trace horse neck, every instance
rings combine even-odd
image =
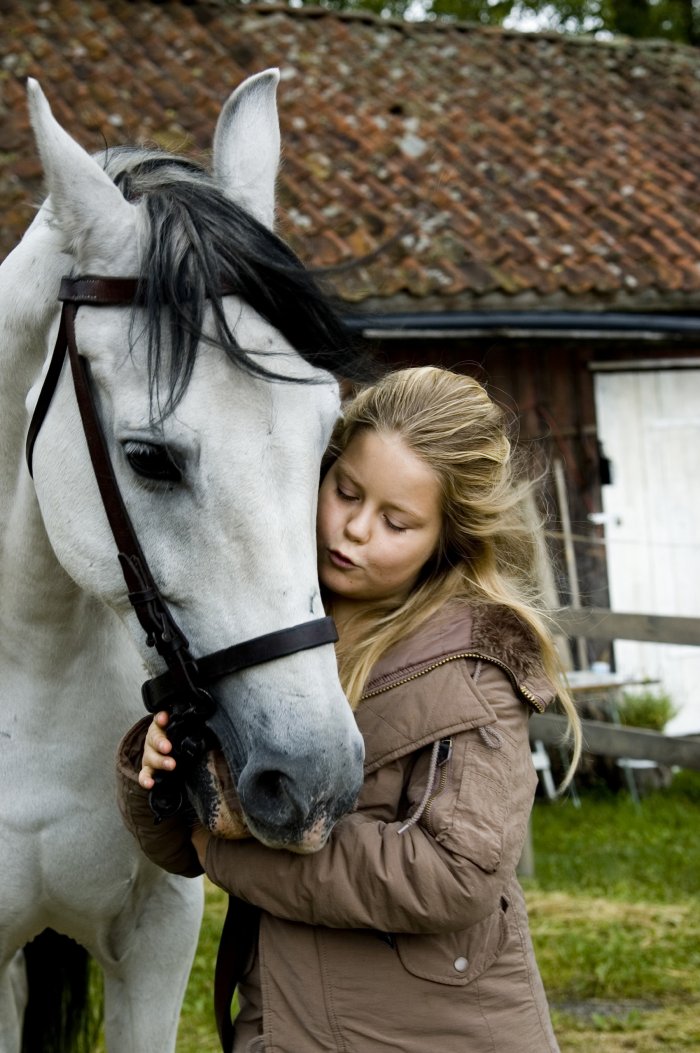
[[[25,400],[42,369],[49,347],[49,337],[60,313],[57,294],[61,276],[71,270],[71,259],[60,252],[55,235],[41,211],[24,237],[0,268],[0,368],[3,381],[0,390],[0,620],[1,646],[14,656],[31,652],[33,662],[41,662],[44,649],[47,662],[55,662],[58,654],[71,661],[73,646],[84,647],[86,634],[101,632],[116,617],[96,601],[81,594],[56,559],[47,537],[25,460],[24,446],[28,422]]]
[[[25,473],[14,496],[10,527],[5,536],[0,563],[0,691],[5,717],[27,736],[64,743],[69,750],[76,728],[81,727],[88,742],[93,734],[92,754],[109,764],[119,735],[143,714],[139,688],[146,675],[140,655],[120,617],[102,602],[80,590],[59,564],[49,542],[31,481]]]

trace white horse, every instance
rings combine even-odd
[[[340,405],[334,373],[350,371],[342,329],[310,276],[271,230],[280,140],[275,98],[278,73],[271,69],[244,82],[225,104],[216,127],[211,177],[195,164],[155,152],[116,149],[98,160],[89,156],[56,122],[37,83],[29,84],[30,112],[50,194],[25,236],[0,269],[0,845],[0,1053],[20,1050],[29,985],[22,948],[47,929],[71,938],[100,964],[105,978],[105,1036],[111,1053],[164,1053],[174,1050],[179,1012],[198,936],[202,907],[201,881],[174,878],[147,862],[121,824],[115,800],[115,750],[121,735],[144,713],[139,686],[166,669],[163,659],[147,645],[128,595],[88,453],[69,369],[64,367],[33,449],[33,481],[25,462],[24,441],[58,329],[62,275],[141,276],[142,295],[137,306],[80,306],[76,316],[76,349],[88,364],[109,455],[129,515],[162,596],[196,656],[323,616],[316,569],[314,523],[320,460]],[[352,805],[362,778],[362,743],[337,677],[333,648],[327,644],[225,675],[209,687],[216,703],[214,726],[249,827],[264,842],[307,852],[321,847],[334,821]],[[192,778],[199,817],[219,832],[228,807],[205,756]],[[35,1028],[51,1013],[38,1004],[27,1016],[23,1047],[47,1053],[53,1046]]]

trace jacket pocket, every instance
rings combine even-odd
[[[486,873],[494,873],[501,864],[505,833],[512,794],[513,742],[494,725],[488,725],[455,737],[452,755],[446,767],[447,792],[436,796],[426,814],[426,827],[443,847],[457,857],[471,861]]]
[[[508,935],[507,900],[502,897],[499,908],[486,918],[467,929],[454,933],[445,933],[432,935],[399,933],[394,937],[399,958],[406,971],[417,977],[434,982],[454,986],[465,986],[484,973],[498,958],[505,944]]]

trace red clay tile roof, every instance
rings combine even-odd
[[[10,250],[27,225],[41,192],[41,173],[27,118],[24,84],[27,75],[38,77],[60,121],[91,151],[113,143],[149,140],[180,150],[207,151],[222,100],[246,75],[276,64],[282,71],[279,99],[284,148],[278,227],[305,261],[328,268],[341,297],[368,310],[469,310],[495,306],[642,309],[700,307],[700,51],[660,42],[602,41],[553,35],[530,35],[475,27],[387,22],[371,16],[275,6],[240,7],[224,3],[131,3],[124,0],[0,0],[0,256]]]

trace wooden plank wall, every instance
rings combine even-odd
[[[555,456],[563,459],[582,606],[605,608],[609,606],[603,529],[587,519],[590,513],[601,512],[601,481],[593,377],[589,367],[592,362],[634,361],[640,358],[697,357],[700,351],[697,347],[670,344],[596,343],[584,340],[506,340],[502,338],[471,340],[464,339],[440,341],[386,341],[378,346],[378,352],[390,367],[434,363],[475,375],[488,385],[490,393],[510,411],[519,422],[521,443],[527,448],[535,466],[545,470]],[[561,534],[556,494],[550,472],[542,490],[542,502],[549,519],[548,543],[555,570],[555,583],[562,606],[572,602]],[[610,659],[608,642],[592,637],[587,640],[588,662]]]

